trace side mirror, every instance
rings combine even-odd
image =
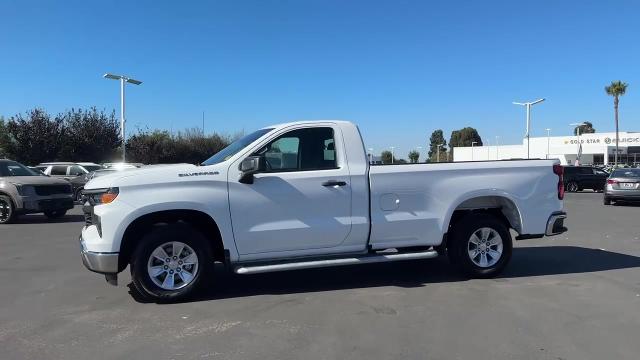
[[[254,181],[254,174],[261,172],[265,170],[265,160],[263,156],[251,156],[244,159],[240,164],[239,169],[241,173],[239,181],[241,183],[248,184],[252,184]]]

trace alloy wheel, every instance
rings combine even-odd
[[[150,255],[147,264],[147,271],[150,278],[155,285],[165,290],[178,290],[190,284],[196,276],[198,269],[198,257],[194,250],[186,244],[178,241],[167,242],[157,247]]]
[[[501,258],[503,250],[503,242],[499,233],[492,228],[484,227],[473,232],[468,241],[467,251],[470,258],[474,264],[482,268],[487,268],[496,264]]]

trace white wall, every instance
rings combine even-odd
[[[574,164],[577,157],[578,147],[578,136],[561,136],[559,137],[536,137],[530,139],[529,158],[536,158],[552,158],[560,159],[562,164]],[[454,161],[467,161],[500,160],[518,158],[527,158],[527,142],[524,138],[522,144],[515,145],[489,146],[473,146],[473,156],[471,147],[457,147],[453,149]],[[593,163],[593,154],[604,154],[604,160],[607,161],[607,149],[615,145],[615,133],[598,133],[594,134],[585,134],[579,137],[582,145],[582,153],[581,160],[583,164]],[[619,136],[621,140],[620,147],[624,149],[628,146],[640,146],[640,133],[620,132]]]

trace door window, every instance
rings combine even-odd
[[[77,176],[85,174],[85,172],[83,168],[77,165],[75,165],[70,167],[69,168],[69,175],[72,176]]]
[[[261,149],[257,154],[266,157],[266,172],[299,171],[333,169],[337,168],[334,134],[333,129],[329,127],[301,129],[291,131],[282,135]]]
[[[54,175],[65,176],[67,173],[67,166],[63,166],[57,165],[59,166],[52,166],[51,172],[50,175]]]

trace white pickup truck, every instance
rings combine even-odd
[[[509,261],[512,250],[511,228],[517,233],[516,239],[536,238],[566,232],[564,225],[562,168],[556,160],[527,160],[370,166],[358,127],[345,121],[314,121],[289,123],[267,127],[242,137],[198,166],[185,164],[142,168],[96,178],[85,185],[83,207],[86,222],[80,237],[82,260],[88,269],[106,275],[108,283],[117,284],[117,275],[129,265],[134,286],[142,295],[157,301],[175,300],[186,296],[207,283],[215,261],[240,274],[430,258],[446,253],[455,265],[470,276],[487,277],[499,273]]]

